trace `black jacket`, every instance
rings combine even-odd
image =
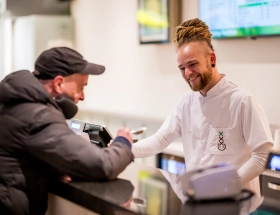
[[[107,180],[116,178],[134,158],[129,147],[122,143],[115,143],[109,148],[100,148],[88,142],[82,138],[74,134],[67,124],[64,116],[56,103],[47,92],[41,83],[28,71],[23,70],[8,75],[0,84],[0,214],[45,214],[47,206],[48,181],[54,169],[67,175],[85,180]]]

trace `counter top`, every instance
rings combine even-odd
[[[248,200],[242,202],[234,201],[222,201],[198,203],[190,202],[185,202],[186,198],[176,184],[177,175],[155,168],[132,162],[125,171],[120,174],[117,180],[106,182],[82,182],[74,181],[69,183],[65,183],[55,180],[51,183],[50,192],[71,201],[99,214],[131,214],[174,215],[178,214],[181,215],[185,214],[198,215],[213,214],[217,215],[222,214],[232,215],[241,214],[280,214],[280,206],[279,201],[263,197],[254,196]]]
[[[133,215],[137,213],[127,210],[125,208],[120,206],[124,204],[130,199],[134,189],[133,185],[129,181],[121,179],[116,179],[118,180],[107,182],[72,182],[66,183],[59,181],[53,180],[50,186],[49,192],[66,199],[92,211],[102,214],[116,214]]]
[[[270,170],[266,170],[266,171],[262,173],[262,175],[271,176],[271,177],[280,178],[280,172],[278,171]]]

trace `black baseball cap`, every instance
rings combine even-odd
[[[76,51],[67,47],[56,47],[45,51],[38,57],[35,63],[35,71],[33,72],[34,76],[40,79],[44,80],[53,79],[59,75],[64,76],[68,76],[77,73],[82,74],[97,75],[101,74],[105,71],[105,67],[101,65],[90,63],[82,57],[83,56]]]

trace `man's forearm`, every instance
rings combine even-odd
[[[134,154],[135,158],[142,158],[151,156],[159,153],[163,151],[163,150],[171,143],[165,139],[161,134],[157,132],[153,135],[138,142],[133,144],[132,147],[132,153]]]
[[[238,174],[240,178],[241,185],[243,185],[258,176],[263,172],[264,172],[265,168],[264,169],[267,159],[268,155],[272,148],[271,143],[265,143],[253,151],[250,159],[238,169]]]

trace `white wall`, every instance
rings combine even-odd
[[[4,13],[6,10],[6,0],[0,0],[0,79],[1,81],[4,75],[4,57],[2,57],[4,54]]]
[[[188,86],[181,77],[177,67],[175,47],[171,44],[147,45],[139,45],[138,38],[138,32],[136,18],[137,0],[77,0],[72,2],[72,11],[76,24],[76,47],[88,60],[106,65],[106,72],[98,77],[91,77],[86,92],[86,100],[80,104],[80,109],[90,109],[94,111],[147,118],[159,121],[163,121],[175,104],[184,93],[190,90]],[[228,79],[251,92],[261,101],[271,123],[280,125],[280,37],[268,37],[255,40],[247,39],[239,39],[217,40],[213,41],[218,60],[217,66],[220,72],[227,74]],[[183,0],[183,21],[198,16],[198,0]]]
[[[27,16],[23,16],[15,18],[12,32],[13,36],[13,56],[12,69],[6,74],[8,74],[12,71],[26,69],[30,71],[34,71],[34,63],[39,55],[45,50],[53,47],[64,46],[68,47],[73,48],[74,38],[73,21],[71,17],[67,15],[31,15]]]

